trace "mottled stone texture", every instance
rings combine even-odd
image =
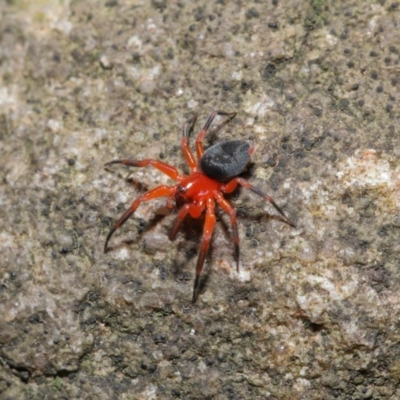
[[[0,398],[4,399],[326,399],[399,399],[400,361],[400,127],[400,2],[383,0],[327,1],[308,0],[229,1],[129,0],[10,0],[0,2]],[[184,121],[197,111],[201,124],[212,109],[238,112],[238,117],[222,131],[207,138],[207,144],[226,139],[250,140],[256,149],[247,176],[254,185],[269,193],[297,225],[295,229],[274,218],[275,209],[244,189],[230,199],[238,210],[241,245],[241,272],[235,272],[229,219],[221,213],[204,273],[204,287],[196,305],[190,304],[197,251],[201,235],[201,222],[187,223],[173,244],[167,240],[175,216],[166,214],[163,200],[144,204],[110,242],[111,252],[103,254],[104,239],[111,225],[140,193],[168,180],[153,168],[130,169],[118,166],[104,170],[103,163],[119,157],[160,158],[184,170],[185,164],[180,151],[180,130]]]

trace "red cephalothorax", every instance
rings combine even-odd
[[[209,116],[203,128],[198,135],[195,142],[196,148],[197,162],[188,145],[188,139],[193,130],[196,119],[195,117],[184,125],[183,134],[181,144],[184,156],[191,171],[190,175],[181,175],[176,168],[159,160],[145,159],[140,161],[124,159],[111,161],[105,165],[120,163],[128,166],[143,167],[151,165],[159,170],[178,183],[172,186],[160,185],[150,190],[138,197],[129,208],[114,225],[107,236],[104,248],[105,253],[108,249],[108,242],[115,230],[121,227],[125,222],[136,210],[142,202],[161,197],[167,197],[167,207],[172,208],[176,204],[181,206],[174,226],[169,236],[170,241],[174,239],[183,221],[188,214],[194,218],[198,218],[205,213],[205,219],[202,241],[196,269],[192,302],[196,301],[199,291],[200,275],[209,246],[216,221],[215,210],[216,204],[229,215],[232,227],[236,266],[239,271],[239,239],[236,212],[230,203],[225,199],[224,194],[232,193],[239,185],[252,191],[271,203],[280,214],[279,218],[290,225],[294,226],[271,197],[238,176],[244,171],[254,150],[247,142],[238,140],[225,141],[215,144],[204,151],[202,142],[216,116],[226,116],[227,118],[218,128],[226,124],[235,117],[236,113],[228,113],[220,111],[213,111]]]

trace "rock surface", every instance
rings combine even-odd
[[[297,1],[240,2],[223,0],[198,2],[146,0],[30,1],[0,2],[0,172],[0,397],[6,399],[172,399],[399,399],[400,243],[400,109],[400,5],[396,2],[359,0],[352,2]],[[166,215],[163,200],[143,204],[110,242],[111,250],[103,254],[104,239],[112,224],[141,192],[169,181],[154,169],[103,168],[105,162],[118,158],[159,158],[185,170],[180,144],[182,123],[195,112],[200,113],[198,129],[212,109],[239,112],[235,120],[222,131],[208,137],[207,144],[226,139],[250,140],[256,149],[247,177],[255,185],[270,194],[296,224],[295,229],[275,219],[272,207],[244,189],[230,199],[238,210],[241,247],[240,273],[235,270],[229,218],[221,214],[203,276],[205,286],[195,306],[190,303],[202,222],[187,223],[172,244],[167,239],[175,215]]]

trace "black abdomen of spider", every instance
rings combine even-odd
[[[246,168],[250,160],[250,145],[248,142],[237,140],[232,140],[215,144],[208,148],[200,160],[200,169],[206,176],[219,182],[225,182],[241,174]]]
[[[111,161],[105,165],[120,163],[128,166],[141,167],[151,165],[159,170],[176,182],[173,186],[164,185],[158,186],[144,193],[137,198],[113,226],[108,234],[105,242],[104,251],[108,251],[108,243],[113,233],[125,223],[142,202],[151,200],[160,197],[167,197],[166,206],[171,209],[175,204],[182,205],[178,213],[175,224],[169,236],[170,241],[175,238],[182,223],[188,214],[193,218],[198,218],[205,214],[203,237],[197,262],[192,301],[196,301],[200,288],[200,276],[216,222],[215,209],[217,205],[229,215],[232,227],[232,234],[235,251],[234,256],[237,268],[239,271],[239,239],[236,212],[224,195],[231,193],[236,189],[238,185],[250,190],[270,202],[281,215],[277,217],[291,226],[295,226],[285,215],[281,209],[272,198],[239,176],[246,168],[254,149],[246,141],[234,140],[217,143],[204,151],[202,142],[216,116],[224,116],[228,118],[216,128],[218,129],[233,119],[236,113],[228,113],[221,111],[213,111],[209,116],[203,128],[197,136],[195,143],[196,148],[197,162],[189,147],[188,139],[193,129],[196,118],[192,118],[184,126],[181,144],[183,154],[190,169],[190,175],[183,175],[174,167],[162,161],[153,159],[135,160],[124,159]]]

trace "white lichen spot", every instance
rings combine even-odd
[[[312,275],[308,275],[307,280],[312,285],[318,286],[328,292],[331,299],[340,301],[345,299],[351,296],[355,291],[357,289],[358,283],[357,281],[349,281],[345,284],[342,284],[335,286],[334,282],[330,280],[325,277]]]
[[[203,362],[205,361],[200,360],[198,364],[198,369],[202,372],[206,372],[208,368],[207,367],[205,363]]]
[[[378,155],[374,149],[357,150],[354,156],[348,158],[340,165],[336,176],[339,181],[342,192],[350,187],[353,190],[360,190],[371,189],[378,190],[381,194],[378,201],[386,204],[390,207],[391,205],[400,206],[400,169],[392,169],[389,160]]]
[[[243,72],[240,70],[238,71],[236,71],[232,72],[231,79],[234,80],[238,81],[242,80],[243,76]]]
[[[102,67],[102,68],[107,69],[111,69],[113,65],[111,61],[107,55],[106,54],[102,54],[99,60]]]
[[[145,93],[147,94],[151,93],[155,90],[156,86],[156,80],[159,75],[160,75],[161,69],[160,65],[157,65],[145,72],[142,72],[140,75],[138,88],[141,93]]]
[[[66,35],[69,35],[73,27],[73,26],[72,22],[66,19],[59,19],[54,21],[49,25],[55,30],[57,30],[62,33]]]
[[[224,43],[221,48],[222,53],[226,59],[227,58],[230,59],[234,57],[235,56],[235,52],[231,45],[232,44]]]
[[[247,118],[244,124],[246,126],[253,126],[255,121],[256,120],[252,117],[248,117],[250,118]]]
[[[66,35],[69,35],[73,27],[72,21],[64,17],[70,14],[68,10],[69,6],[69,1],[25,1],[23,9],[25,10],[23,17],[27,26],[36,37],[40,36],[49,35],[49,30],[56,30]]]
[[[255,115],[259,117],[263,117],[275,106],[275,102],[268,96],[266,95],[262,95],[260,101],[259,101],[255,103],[247,103],[244,107],[245,111],[249,114],[251,115]]]
[[[96,141],[100,141],[104,139],[107,135],[107,130],[103,129],[96,128],[94,132],[94,139],[95,137]]]
[[[314,289],[304,294],[298,294],[296,297],[296,301],[299,307],[311,322],[316,323],[323,323],[324,319],[324,315],[330,308],[334,302],[340,302],[354,295],[360,282],[354,280],[350,280],[345,284],[337,284],[326,277],[313,275],[308,275],[303,279]]]
[[[301,248],[299,249],[298,256],[301,261],[305,263],[312,263],[316,261],[316,253],[314,248],[309,243],[305,242],[301,244]]]
[[[139,83],[138,90],[143,94],[149,94],[153,92],[155,90],[156,86],[154,80],[150,79],[144,79]]]
[[[141,391],[140,397],[141,399],[146,400],[156,400],[158,396],[157,395],[157,386],[153,385],[148,385],[142,393]]]
[[[236,275],[240,282],[249,282],[251,278],[251,275],[249,271],[240,266],[239,271]],[[236,273],[236,262],[233,266],[232,264],[232,271],[235,271]]]
[[[310,67],[306,64],[304,65],[300,68],[300,75],[306,77],[309,75],[310,71]]]
[[[301,368],[299,372],[299,375],[302,376],[306,376],[309,369],[307,366],[305,366]]]
[[[326,40],[329,45],[332,46],[336,45],[338,41],[338,38],[330,33],[331,32],[327,32],[326,35]]]
[[[125,260],[130,258],[130,253],[128,249],[123,247],[115,251],[114,254],[116,258],[121,260]]]
[[[257,133],[257,137],[262,140],[266,140],[266,136],[265,136],[267,133],[268,132],[265,126],[257,124],[258,125],[255,125],[253,129],[255,134],[256,133]]]
[[[198,102],[196,100],[192,99],[193,100],[189,100],[187,104],[188,108],[193,109],[197,107],[198,106]]]
[[[12,93],[12,92],[9,87],[4,86],[0,88],[0,106],[6,106],[13,105],[17,103],[17,98],[16,93]]]
[[[294,384],[293,387],[293,391],[296,392],[303,393],[308,389],[309,389],[311,385],[310,381],[302,378],[297,378],[299,379],[296,379]]]
[[[152,20],[154,19],[150,18],[146,20],[146,30],[149,31],[153,31],[157,30],[157,26],[159,26]]]
[[[129,192],[127,191],[118,191],[116,197],[116,202],[119,203],[126,203],[130,200],[131,196]],[[128,205],[127,206],[128,208]]]
[[[47,123],[47,127],[53,132],[58,132],[60,131],[62,127],[62,123],[60,121],[52,119],[49,119]]]
[[[5,304],[5,305],[2,311],[3,311],[2,316],[3,321],[7,322],[11,322],[12,321],[17,317],[20,312],[22,308],[20,302],[16,301],[10,301],[6,303]]]
[[[133,48],[137,51],[141,51],[142,49],[143,44],[141,40],[138,36],[134,35],[129,38],[127,46],[129,48]]]
[[[381,20],[381,16],[379,15],[374,15],[369,21],[367,26],[369,27],[366,30],[366,35],[369,36],[373,35],[377,27],[380,20]]]
[[[311,293],[307,295],[296,295],[296,301],[298,306],[312,323],[321,323],[322,314],[326,311],[326,304],[323,300],[318,293]]]
[[[347,188],[348,187],[356,185],[360,187],[375,187],[384,184],[391,185],[391,173],[389,161],[379,159],[376,154],[376,150],[370,149],[361,151],[357,151],[354,156],[347,159],[341,170],[338,171],[337,176]]]

